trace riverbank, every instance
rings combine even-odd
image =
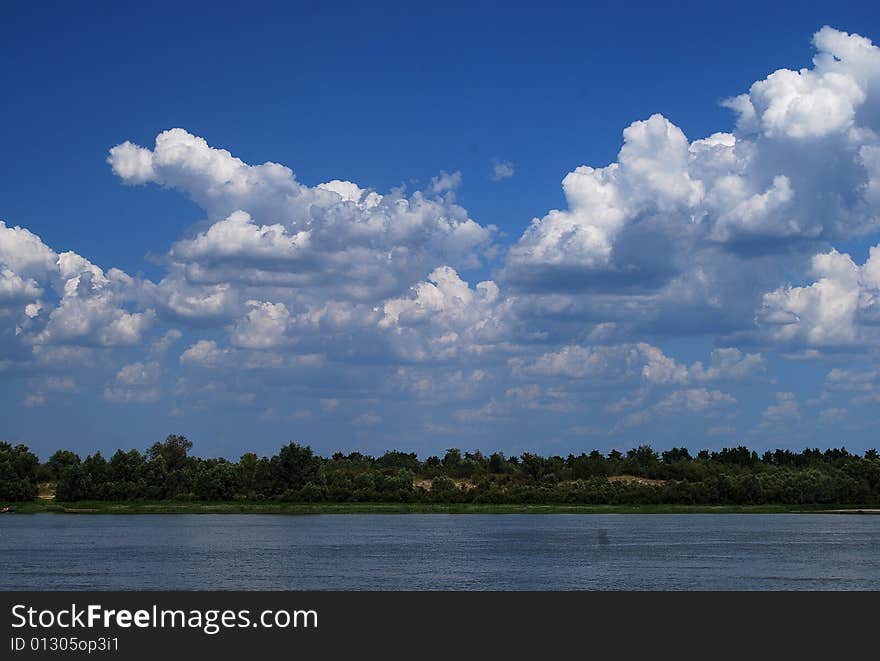
[[[422,514],[426,513],[449,514],[676,514],[695,513],[824,513],[847,514],[880,514],[880,508],[858,505],[760,505],[748,506],[726,505],[590,505],[568,504],[452,504],[430,503],[298,503],[263,501],[202,502],[198,501],[122,501],[118,502],[90,501],[63,503],[50,500],[39,500],[15,505],[17,513],[100,514],[273,514],[296,515],[323,514]]]

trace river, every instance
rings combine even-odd
[[[880,516],[801,514],[754,514],[442,515],[438,514],[277,516],[271,515],[61,515],[41,514],[0,516],[0,557],[4,562],[0,590],[471,590],[829,590],[880,589]]]

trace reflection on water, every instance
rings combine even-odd
[[[415,590],[626,589],[644,590],[707,589],[880,589],[880,517],[799,514],[572,515],[363,515],[309,516],[223,515],[17,515],[0,518],[0,553],[5,565],[0,575],[0,590],[46,589],[334,589]]]

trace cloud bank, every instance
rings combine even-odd
[[[713,433],[732,433],[741,401],[727,390],[775,378],[768,358],[805,357],[830,363],[825,399],[865,390],[843,388],[847,366],[833,361],[876,361],[880,315],[880,243],[860,263],[837,246],[855,238],[875,242],[880,229],[880,51],[867,38],[824,27],[813,36],[815,54],[810,69],[780,69],[723,102],[733,113],[732,126],[693,141],[670,119],[656,113],[623,129],[621,151],[612,164],[577,166],[561,180],[567,206],[534,218],[521,236],[505,241],[493,226],[481,224],[455,201],[461,173],[441,173],[423,190],[380,193],[345,180],[303,185],[289,167],[277,163],[249,164],[179,127],[160,133],[151,147],[125,141],[111,148],[107,162],[126,186],[154,185],[184,194],[202,209],[207,222],[169,246],[157,282],[98,266],[74,252],[57,252],[29,230],[0,221],[0,368],[28,375],[25,406],[40,406],[69,389],[49,389],[43,378],[65,379],[87,370],[104,370],[103,400],[118,405],[156,405],[173,392],[185,406],[225,402],[261,409],[266,420],[278,416],[268,391],[285,393],[301,419],[343,415],[359,428],[392,422],[402,401],[418,403],[409,413],[427,432],[508,422],[534,415],[570,416],[570,428],[610,434],[677,417],[702,420]],[[775,391],[751,414],[754,429],[806,413],[792,392]],[[709,338],[709,346],[698,358],[675,358],[659,345],[687,338]],[[849,401],[823,408],[825,421],[842,420]],[[496,182],[514,175],[512,163],[496,162],[491,176]],[[441,409],[449,412],[442,425],[431,418]]]

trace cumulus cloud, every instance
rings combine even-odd
[[[42,294],[42,290],[38,285],[36,281],[30,278],[25,279],[7,267],[0,270],[0,305],[25,301],[32,301],[37,298]]]
[[[162,366],[157,362],[153,361],[146,363],[138,362],[122,366],[117,373],[112,383],[108,384],[104,391],[103,396],[106,401],[116,403],[152,403],[161,398],[161,390],[158,386],[162,373]]]
[[[450,266],[442,266],[431,272],[427,280],[418,283],[410,290],[410,296],[386,300],[382,307],[382,316],[377,326],[393,334],[396,350],[414,361],[482,353],[503,340],[508,329],[505,323],[509,302],[500,300],[498,286],[492,281],[481,281],[472,288]]]
[[[510,161],[499,161],[494,163],[491,180],[497,182],[514,177],[515,171],[514,164]]]
[[[710,416],[725,408],[735,405],[737,401],[732,395],[718,390],[709,390],[705,388],[691,388],[675,391],[648,408],[627,415],[620,423],[621,428],[643,425],[660,416],[687,415],[697,414],[704,416]]]
[[[158,362],[142,363],[138,362],[123,366],[116,375],[116,383],[127,386],[144,386],[153,385],[158,381],[161,374],[161,367]]]
[[[837,391],[864,392],[873,390],[880,382],[880,371],[875,369],[861,370],[850,370],[838,368],[833,368],[828,372],[825,382],[826,390]]]
[[[719,348],[711,352],[708,367],[698,360],[690,366],[680,363],[657,347],[646,343],[590,346],[566,346],[556,351],[545,353],[530,361],[519,358],[510,359],[509,363],[513,373],[522,376],[536,375],[557,376],[580,379],[589,378],[618,379],[640,375],[646,383],[658,385],[686,385],[692,383],[722,380],[739,380],[763,372],[765,368],[765,360],[761,354],[746,354],[735,348]]]
[[[806,286],[785,286],[765,294],[757,320],[767,329],[773,341],[821,346],[848,345],[858,343],[865,345],[876,344],[877,339],[874,324],[880,316],[880,245],[871,248],[869,259],[860,267],[846,254],[839,253],[835,250],[815,255],[812,260],[812,274],[818,279]]]
[[[138,310],[140,283],[119,269],[104,270],[72,251],[57,253],[43,243],[40,238],[26,229],[8,226],[0,220],[0,307],[10,307],[19,313],[15,333],[29,345],[67,345],[128,346],[139,344],[155,317],[155,311],[149,308]]]
[[[395,371],[392,380],[397,389],[411,394],[417,398],[433,404],[444,402],[474,399],[494,384],[493,375],[483,369],[466,369],[455,366],[449,367],[435,365],[399,366]]]
[[[96,343],[103,346],[129,346],[141,343],[144,331],[148,329],[154,320],[155,314],[152,310],[141,312],[128,312],[114,304],[110,296],[93,295],[89,292],[82,295],[78,294],[63,298],[61,305],[50,313],[46,328],[34,338],[37,343],[60,342],[73,342]]]
[[[736,399],[729,394],[716,390],[710,391],[704,388],[694,388],[675,392],[657,404],[654,410],[666,413],[671,413],[683,411],[691,411],[700,412],[720,407],[728,406],[736,403]]]
[[[11,227],[0,219],[0,331],[5,327],[10,330],[14,328],[17,335],[23,332],[23,326],[16,323],[20,320],[26,325],[31,320],[38,316],[44,305],[40,299],[45,294],[45,286],[51,283],[58,269],[58,255],[42,242],[40,238],[28,230],[17,226]]]
[[[244,348],[257,349],[265,349],[277,347],[290,341],[285,335],[290,321],[290,314],[286,306],[282,303],[261,302],[252,300],[246,303],[251,309],[245,317],[236,321],[231,331],[231,341],[233,345]]]
[[[431,183],[427,190],[430,193],[438,195],[454,191],[461,187],[462,183],[462,173],[457,171],[452,173],[443,172],[439,175],[432,178]]]
[[[509,413],[509,408],[492,400],[480,406],[472,408],[462,408],[455,411],[454,416],[455,420],[461,423],[487,423],[503,421],[508,419]]]
[[[160,133],[152,150],[126,142],[111,149],[108,160],[115,173],[126,183],[153,183],[179,190],[190,197],[205,210],[213,224],[206,230],[173,245],[169,257],[201,285],[244,279],[253,283],[301,287],[332,287],[334,296],[359,299],[399,293],[440,261],[460,266],[475,266],[492,239],[492,230],[473,221],[448,193],[461,185],[461,173],[443,174],[435,178],[427,190],[407,197],[397,192],[383,196],[338,179],[312,188],[299,182],[291,169],[273,162],[253,166],[179,128]]]
[[[518,376],[534,376],[563,377],[575,379],[594,378],[619,378],[634,374],[640,358],[639,347],[627,344],[616,346],[588,346],[570,345],[551,352],[544,353],[533,359],[513,358],[509,360],[511,371]]]
[[[308,248],[311,235],[309,231],[300,231],[289,235],[287,228],[280,224],[257,226],[247,212],[236,211],[226,218],[215,223],[206,231],[200,233],[192,239],[180,241],[171,247],[170,256],[181,261],[218,261],[239,259],[243,261],[293,261],[304,255]]]
[[[383,419],[380,415],[373,413],[365,413],[356,417],[353,421],[354,426],[359,427],[365,426],[368,427],[375,426],[381,424]]]
[[[760,132],[769,137],[782,137],[791,139],[820,138],[830,134],[843,133],[855,126],[857,115],[880,76],[880,55],[877,48],[867,39],[836,30],[827,26],[815,33],[813,42],[819,52],[814,58],[814,68],[797,71],[781,69],[753,85],[748,93],[729,102],[738,112],[741,125]]]
[[[807,69],[779,69],[727,101],[737,123],[706,136],[688,136],[669,118],[654,114],[625,126],[620,151],[612,163],[575,166],[561,181],[566,203],[533,219],[521,236],[500,247],[501,234],[474,219],[455,199],[464,182],[460,172],[441,172],[420,190],[381,193],[340,178],[309,186],[280,163],[250,164],[180,128],[161,132],[150,148],[125,142],[112,147],[107,161],[122,183],[178,190],[202,208],[204,220],[168,247],[155,282],[93,263],[75,252],[57,252],[29,230],[0,222],[0,370],[25,372],[32,403],[68,389],[65,381],[42,378],[75,369],[101,369],[107,402],[160,401],[163,379],[176,378],[176,393],[190,404],[219,401],[267,410],[265,419],[281,420],[284,403],[263,401],[268,388],[309,390],[312,409],[369,425],[373,418],[393,419],[377,402],[350,404],[366,391],[430,406],[448,405],[449,423],[509,422],[524,414],[565,416],[565,429],[595,429],[575,416],[624,416],[622,427],[664,416],[718,416],[740,403],[724,390],[773,382],[767,359],[774,350],[830,361],[836,354],[876,351],[880,316],[880,244],[862,264],[832,246],[880,231],[880,50],[863,37],[825,28],[814,35],[815,57]],[[878,381],[874,370],[832,368],[824,382],[827,397],[874,397]],[[796,397],[781,391],[763,414],[767,424],[801,416]],[[668,353],[670,336],[701,336],[707,353],[684,361]],[[498,160],[491,175],[496,182],[514,175],[513,163]],[[836,402],[817,414],[827,421],[839,419]],[[726,420],[712,427],[720,434],[734,433]]]
[[[544,410],[562,413],[571,411],[574,407],[573,399],[571,394],[561,389],[548,388],[535,384],[527,384],[506,389],[504,396],[518,407],[530,410]]]
[[[41,277],[55,270],[58,257],[40,238],[28,230],[18,226],[10,227],[0,219],[0,263],[10,271],[25,277]]]
[[[763,414],[765,421],[770,422],[779,422],[787,419],[798,418],[800,415],[800,408],[795,394],[790,392],[776,392],[775,397],[776,403],[767,407]]]
[[[781,68],[726,103],[737,115],[737,128],[691,140],[669,119],[658,114],[632,123],[623,133],[623,144],[615,161],[602,167],[582,164],[562,180],[567,206],[535,219],[510,249],[496,279],[501,287],[518,294],[520,307],[531,306],[534,314],[551,306],[569,318],[629,325],[631,332],[744,333],[752,328],[757,310],[761,322],[794,314],[820,292],[815,290],[799,302],[763,298],[803,268],[810,253],[829,250],[829,243],[880,231],[880,101],[880,50],[867,39],[825,27],[814,35],[816,54],[811,67],[796,71]],[[851,317],[880,319],[864,276],[860,292],[853,297],[851,282],[841,282],[837,293],[846,296],[841,310],[815,313],[831,324],[782,328],[773,340],[803,339],[812,344],[857,343],[863,336],[852,330]]]
[[[115,403],[132,403],[145,404],[157,402],[161,397],[161,391],[157,388],[127,388],[116,386],[108,386],[104,391],[103,396],[105,401]]]
[[[180,340],[183,336],[182,332],[175,328],[173,328],[168,330],[160,337],[153,341],[150,348],[152,353],[161,355],[168,351],[170,347]]]
[[[48,376],[43,381],[43,387],[47,390],[59,392],[72,392],[76,390],[76,380],[71,376]]]
[[[711,352],[708,367],[698,361],[690,366],[684,365],[667,356],[660,349],[642,343],[639,347],[646,361],[641,374],[650,383],[671,383],[682,385],[690,383],[723,380],[740,380],[764,371],[766,362],[762,355],[758,353],[745,354],[738,349],[732,347],[715,349]]]
[[[218,348],[217,342],[213,340],[199,340],[194,344],[182,353],[179,360],[181,364],[191,364],[205,366],[219,366],[231,352],[229,349],[222,349]]]
[[[156,306],[166,312],[178,317],[183,321],[203,321],[220,320],[234,316],[241,308],[239,291],[228,283],[205,285],[188,281],[185,276],[176,269],[160,281],[155,287],[151,287],[150,291]]]
[[[582,166],[567,175],[562,182],[569,210],[552,210],[541,219],[535,219],[510,252],[507,265],[509,276],[518,281],[529,272],[548,267],[590,270],[611,268],[612,250],[615,240],[625,225],[649,208],[673,213],[694,206],[703,196],[703,184],[691,178],[688,169],[688,142],[682,131],[661,115],[654,115],[647,120],[635,122],[624,131],[624,143],[617,162],[602,168]]]
[[[209,369],[250,370],[288,370],[320,367],[324,363],[320,354],[294,354],[279,352],[243,349],[221,346],[214,340],[199,340],[180,354],[179,361],[180,366]]]

